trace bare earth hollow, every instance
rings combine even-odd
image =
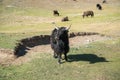
[[[28,50],[26,55],[18,58],[15,58],[14,53],[13,55],[13,50],[4,49],[0,49],[0,64],[3,65],[12,65],[10,64],[15,65],[19,65],[29,61],[33,58],[33,56],[38,54],[41,53],[50,53],[51,57],[53,52],[50,45],[51,44],[47,45],[42,45],[36,46],[32,48],[28,48],[31,50]],[[102,41],[110,39],[109,37],[97,35],[92,35],[88,36],[78,36],[71,38],[69,38],[70,44],[70,48],[75,47],[77,47],[91,43],[91,42]]]

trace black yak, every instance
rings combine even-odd
[[[78,0],[74,0],[72,1],[76,1]]]
[[[87,11],[83,12],[83,16],[82,14],[83,18],[86,16],[88,17],[89,16],[93,17],[94,16],[94,12],[92,11]]]
[[[100,4],[96,4],[96,7],[100,10],[102,10],[102,6]]]
[[[102,0],[104,1],[101,3],[106,3],[106,0]]]
[[[53,10],[53,15],[55,16],[59,16],[59,12],[57,10]]]
[[[67,21],[69,21],[68,16],[65,17],[61,20],[62,22]]]
[[[61,64],[61,58],[62,54],[64,54],[65,60],[68,61],[67,56],[68,51],[69,53],[69,44],[68,33],[68,29],[69,31],[70,27],[56,27],[52,32],[50,41],[52,50],[54,51],[54,55],[53,56],[54,58],[58,58],[58,63]]]

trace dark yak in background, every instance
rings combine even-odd
[[[102,6],[100,4],[96,4],[96,7],[100,10],[102,10]]]
[[[53,15],[55,16],[59,16],[59,12],[57,10],[53,10]]]
[[[101,3],[106,3],[106,0],[102,0],[104,1]]]
[[[67,27],[57,27],[52,31],[50,43],[51,43],[51,48],[53,49],[54,53],[53,57],[56,58],[58,58],[58,62],[60,65],[61,61],[61,57],[63,53],[64,54],[65,60],[68,61],[67,56],[68,51],[69,53],[69,42],[68,35],[68,31],[70,27],[66,28]]]
[[[76,1],[78,0],[74,0],[72,1]]]
[[[62,22],[69,21],[68,16],[65,17],[61,20]]]
[[[94,12],[92,11],[87,11],[83,12],[83,16],[82,14],[83,18],[86,16],[88,17],[89,16],[93,17],[94,16]]]

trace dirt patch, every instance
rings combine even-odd
[[[93,42],[106,40],[111,39],[109,37],[98,35],[91,35],[89,36],[77,36],[69,39],[70,41],[70,46],[72,47],[76,47],[85,45]]]
[[[11,63],[14,59],[14,57],[13,50],[5,49],[0,49],[0,64],[3,65],[7,65],[11,64]]]
[[[16,65],[22,64],[29,61],[33,58],[34,55],[41,53],[50,53],[51,56],[53,52],[51,48],[50,44],[45,44],[47,45],[38,45],[34,47],[28,48],[30,49],[25,51],[27,51],[27,54],[18,58],[15,57],[13,52],[15,51],[12,50],[0,49],[0,64],[3,65],[13,65],[11,64]],[[70,38],[69,39],[70,43],[70,47],[77,47],[88,44],[92,42],[101,41],[111,39],[108,37],[97,35],[91,35],[89,36],[78,36]]]

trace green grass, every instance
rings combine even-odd
[[[44,31],[40,31],[42,32],[38,32],[24,33],[11,33],[7,34],[1,33],[0,36],[0,48],[5,48],[14,49],[14,48],[16,45],[16,43],[20,42],[18,41],[24,38],[32,37],[35,36],[48,34],[48,32]]]
[[[120,75],[119,69],[120,71],[120,55],[119,57],[120,51],[120,40],[112,40],[104,42],[99,42],[88,44],[90,45],[81,46],[78,48],[71,48],[71,50],[68,54],[68,55],[70,62],[65,62],[64,60],[62,65],[57,64],[57,60],[54,59],[51,54],[47,53],[43,53],[35,55],[33,59],[29,62],[18,66],[0,67],[0,80],[38,80],[59,80],[81,80],[98,80],[96,79],[103,80],[118,80],[120,79],[119,75]],[[102,56],[105,59],[101,59]],[[109,62],[104,62],[105,60]],[[92,62],[94,63],[89,63]]]
[[[36,16],[49,17],[47,16],[52,14],[48,11],[50,10],[39,8],[29,8],[15,7],[10,7],[0,6],[1,8],[0,9],[0,13],[3,15],[8,15],[12,14],[24,16]]]
[[[34,25],[36,24],[32,25],[23,25],[15,24],[14,26],[10,25],[5,24],[7,25],[3,26],[0,27],[1,31],[0,29],[1,33],[19,33],[30,32],[28,33],[33,32],[43,32],[41,31],[46,32],[48,31],[49,33],[51,28],[52,28],[54,27],[50,26],[50,22],[49,24],[47,23],[40,23],[42,24],[38,24]],[[49,27],[50,29],[48,29]],[[43,28],[43,26],[44,26],[44,27]]]

